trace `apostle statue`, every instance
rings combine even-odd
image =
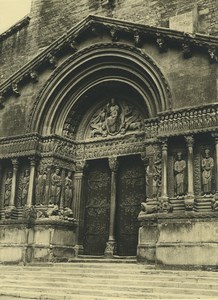
[[[69,171],[65,179],[65,183],[64,190],[65,188],[64,195],[65,203],[65,207],[71,208],[72,204],[73,190],[73,182],[71,178],[72,177],[72,173],[73,172]]]
[[[36,205],[42,204],[46,204],[43,202],[45,202],[46,186],[47,174],[46,170],[40,170],[39,173],[38,177],[36,181]]]
[[[58,205],[60,200],[61,189],[62,179],[61,181],[60,169],[58,168],[56,168],[54,173],[52,174],[51,179],[51,189],[50,204]]]
[[[175,179],[175,195],[178,197],[183,196],[185,193],[185,176],[186,166],[186,162],[183,158],[182,160],[182,154],[183,153],[179,152],[177,154],[177,160],[176,160],[174,165]]]
[[[22,179],[21,188],[21,206],[22,206],[26,205],[27,201],[28,191],[29,186],[30,172],[27,168],[24,172],[24,175]]]
[[[11,191],[12,185],[12,173],[10,170],[7,175],[7,177],[5,181],[5,185],[4,200],[4,204],[5,206],[9,206],[10,202]]]
[[[212,192],[212,172],[214,165],[214,160],[210,155],[210,151],[209,149],[205,149],[205,156],[202,160],[201,164],[202,168],[202,184],[203,194],[206,195],[210,195]]]

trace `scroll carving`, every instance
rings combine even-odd
[[[126,133],[138,132],[142,131],[143,127],[143,119],[140,112],[135,108],[131,105],[127,105],[124,101],[120,101],[119,104],[114,100],[116,99],[111,99],[111,101],[107,103],[107,105],[97,112],[93,117],[90,122],[90,138],[101,137],[114,136],[128,134]]]

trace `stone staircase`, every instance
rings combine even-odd
[[[164,270],[156,269],[155,266],[137,264],[134,259],[112,259],[78,259],[74,262],[70,263],[42,264],[43,265],[22,266],[0,266],[0,300],[25,299],[74,299],[72,300],[87,299],[93,300],[132,299],[218,299],[218,272]]]

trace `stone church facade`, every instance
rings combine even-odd
[[[52,1],[34,0],[30,14],[0,36],[0,205],[0,262],[71,261],[80,254],[105,257],[137,256],[138,261],[163,265],[214,266],[218,263],[218,84],[217,76],[218,42],[217,6],[215,0],[198,1],[194,4],[189,1],[143,1],[115,0]]]

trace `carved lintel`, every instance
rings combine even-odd
[[[0,110],[4,108],[5,107],[3,102],[5,101],[5,97],[4,99],[3,95],[0,95]]]
[[[141,47],[142,43],[142,41],[141,34],[137,31],[135,31],[134,34],[134,43],[136,47]]]
[[[34,71],[30,71],[30,76],[33,81],[34,82],[38,82],[38,73],[37,72],[33,70]]]
[[[56,68],[57,66],[57,58],[53,55],[49,55],[48,58],[48,60],[52,68]]]
[[[110,34],[113,42],[117,42],[119,38],[118,36],[118,32],[116,28],[115,29],[114,27],[110,29]]]
[[[20,96],[20,91],[19,90],[18,83],[14,82],[13,81],[11,88],[12,86],[12,90],[14,94],[18,97]]]
[[[210,47],[209,46],[208,53],[210,58],[210,62],[213,63],[218,61],[218,56],[216,54],[216,47],[212,47],[214,46]]]
[[[157,35],[157,39],[156,40],[159,50],[160,53],[166,52],[167,50],[166,42],[162,35]]]
[[[185,136],[185,139],[188,147],[193,147],[194,143],[194,137],[192,136]]]
[[[186,59],[190,58],[192,55],[192,53],[190,45],[188,42],[184,42],[182,45],[183,53],[183,57]]]
[[[81,172],[82,173],[83,172],[85,167],[87,163],[86,160],[78,160],[80,161],[76,161],[75,164],[75,171],[77,172]]]
[[[108,157],[109,166],[112,172],[117,172],[119,163],[118,162],[118,161],[117,157],[110,157],[109,159]]]

